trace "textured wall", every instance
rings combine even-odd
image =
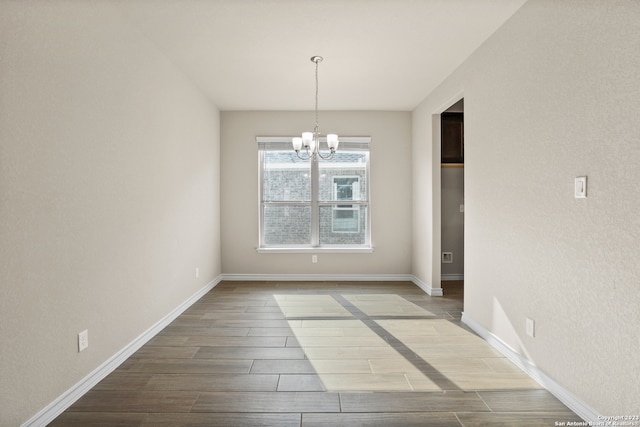
[[[426,162],[433,162],[432,116],[456,96],[465,93],[465,314],[504,340],[560,384],[604,415],[640,414],[640,382],[636,381],[640,366],[640,341],[638,337],[640,318],[640,265],[635,258],[640,251],[640,217],[638,213],[640,146],[640,2],[633,0],[605,2],[593,0],[531,0],[521,9],[414,111],[413,153]],[[414,244],[414,269],[420,276],[431,274],[424,260],[438,244],[426,225],[414,224],[415,239],[429,243]],[[429,184],[419,175],[420,182],[414,181],[414,216],[440,203],[435,190],[421,188]],[[589,180],[588,199],[573,199],[574,177],[587,174]],[[536,338],[524,334],[527,315],[536,321]]]
[[[0,426],[16,426],[22,424],[220,274],[219,225],[219,113],[158,51],[123,21],[108,2],[2,2],[0,9],[0,386]],[[85,329],[89,331],[89,348],[78,354],[77,333]],[[200,278],[195,280],[194,267],[200,267]]]
[[[222,264],[223,274],[407,274],[410,270],[411,177],[410,172],[410,112],[320,112],[320,122],[322,129],[344,136],[371,136],[370,161],[371,173],[370,206],[373,254],[319,254],[317,264],[312,264],[310,254],[271,254],[257,253],[258,241],[258,146],[255,136],[285,136],[296,135],[313,125],[313,112],[221,112],[222,176],[222,245],[224,249]]]

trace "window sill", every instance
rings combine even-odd
[[[274,247],[268,248],[256,248],[257,253],[374,253],[374,247],[347,247],[343,248],[335,247],[320,247],[298,248]]]

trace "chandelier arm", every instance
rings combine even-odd
[[[317,153],[318,155],[318,156],[324,160],[329,160],[333,158],[335,153],[335,151],[333,150],[331,150],[329,155],[325,156],[322,155],[319,149]]]
[[[302,160],[305,161],[309,160],[312,156],[309,154],[309,150],[307,148],[307,155],[308,156],[304,157],[300,155],[300,150],[295,150],[297,157]]]

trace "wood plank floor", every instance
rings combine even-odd
[[[222,282],[185,312],[49,425],[54,426],[397,426],[553,426],[555,421],[580,421],[581,419],[460,322],[463,298],[461,284],[449,284],[442,297],[431,298],[410,282]]]

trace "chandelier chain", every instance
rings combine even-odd
[[[316,85],[315,96],[315,132],[317,135],[319,131],[318,120],[318,102],[319,86],[318,71],[319,61],[314,61],[315,63],[315,81]]]

